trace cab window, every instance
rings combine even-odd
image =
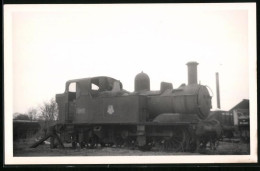
[[[70,82],[69,88],[69,92],[76,92],[76,82],[72,82],[71,84]]]
[[[96,91],[94,90],[98,91],[99,90],[99,86],[95,85],[97,84],[92,83],[91,86],[91,90],[93,90]]]

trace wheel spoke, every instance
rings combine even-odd
[[[159,150],[167,151],[171,151],[175,152],[184,151],[186,141],[185,130],[181,128],[177,128],[179,129],[174,129],[171,136],[169,137],[162,137],[161,139],[157,140],[159,146]]]

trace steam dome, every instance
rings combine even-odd
[[[137,74],[135,78],[135,92],[146,91],[150,91],[150,79],[148,75],[146,73],[142,72],[138,74]]]

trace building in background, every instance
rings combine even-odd
[[[249,101],[248,99],[244,99],[232,108],[229,111],[230,114],[233,115],[234,125],[238,130],[240,134],[241,139],[247,142],[249,142],[250,136],[250,124],[249,120],[250,116],[249,107]]]
[[[212,110],[208,118],[206,119],[210,120],[215,119],[219,121],[222,126],[223,130],[223,133],[224,137],[228,138],[232,138],[236,137],[241,139],[241,140],[245,142],[249,142],[250,136],[250,126],[249,117],[250,119],[249,112],[249,101],[248,99],[244,99],[228,111],[222,110],[220,109]]]

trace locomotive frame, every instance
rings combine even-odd
[[[211,97],[206,86],[197,84],[197,62],[187,62],[188,70],[188,85],[183,84],[178,88],[174,90],[171,83],[162,82],[160,91],[150,91],[150,80],[148,75],[144,73],[138,74],[135,79],[135,91],[131,93],[123,89],[123,85],[120,81],[110,77],[98,77],[70,80],[66,82],[65,93],[55,95],[59,110],[58,123],[51,128],[47,137],[51,137],[51,148],[59,147],[64,147],[62,142],[67,142],[71,143],[74,149],[78,144],[81,148],[94,148],[98,146],[105,146],[128,147],[133,148],[137,147],[142,150],[149,150],[152,148],[169,151],[195,151],[198,147],[198,138],[196,134],[197,124],[201,121],[206,119],[209,114],[211,107]],[[70,92],[70,86],[73,84],[77,87],[75,92]],[[31,146],[36,147],[40,142]]]

